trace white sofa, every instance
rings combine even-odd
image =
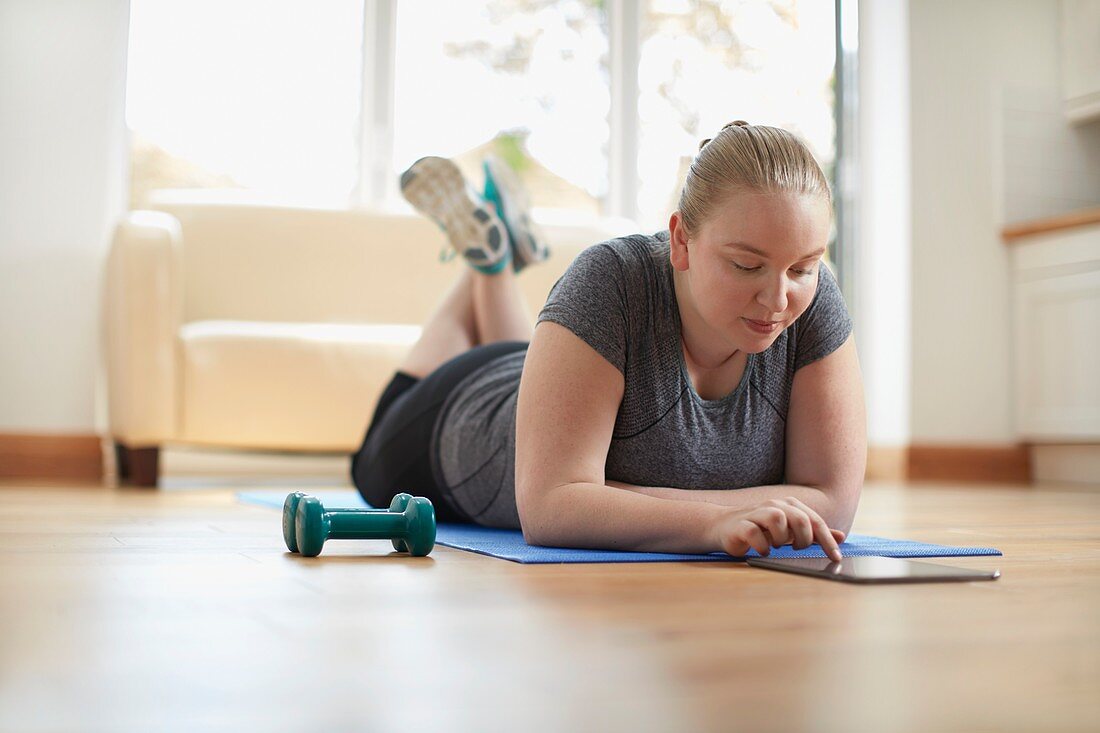
[[[174,443],[257,450],[351,452],[357,448],[380,392],[438,301],[464,267],[463,261],[439,262],[447,241],[435,224],[412,214],[394,214],[168,200],[152,210],[131,212],[118,224],[108,262],[105,293],[110,432],[118,450],[120,476],[140,485],[156,485],[159,446]],[[581,225],[545,225],[553,256],[549,261],[524,272],[518,281],[534,317],[556,279],[583,248],[630,229],[628,221],[600,220]]]

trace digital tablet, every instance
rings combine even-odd
[[[839,563],[827,558],[788,558],[748,557],[747,563],[753,566],[834,580],[857,583],[897,583],[993,580],[1000,576],[999,570],[990,571],[946,566],[904,559],[874,556],[843,557]]]

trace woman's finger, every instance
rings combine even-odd
[[[803,549],[813,544],[814,534],[811,515],[799,507],[791,505],[786,510],[789,525],[792,537],[792,546],[796,549]]]
[[[822,517],[809,507],[795,497],[789,497],[789,501],[807,513],[810,519],[813,529],[813,536],[824,551],[832,560],[839,562],[842,558],[837,541],[833,536],[832,532]]]
[[[751,513],[749,518],[762,528],[770,545],[774,547],[780,547],[789,542],[789,527],[786,512],[776,507],[761,507]]]
[[[753,522],[746,521],[743,528],[740,533],[742,540],[762,556],[767,556],[770,552],[770,545],[768,540],[764,533],[763,529]]]

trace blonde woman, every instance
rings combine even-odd
[[[414,206],[441,224],[471,266],[444,301],[386,391],[351,469],[355,484],[370,503],[384,506],[398,490],[430,497],[440,519],[522,529],[529,544],[637,551],[743,554],[788,544],[799,550],[816,543],[835,560],[857,508],[867,456],[861,377],[849,317],[835,279],[823,262],[833,212],[829,186],[813,156],[797,137],[781,129],[736,121],[700,145],[667,231],[612,240],[585,249],[551,291],[533,333],[513,281],[517,271],[545,257],[545,246],[527,216],[523,192],[500,164],[488,162],[485,198],[472,189],[448,160],[424,158],[403,175],[402,188]]]

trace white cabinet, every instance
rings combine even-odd
[[[1013,330],[1015,346],[1015,427],[1020,438],[1034,442],[1084,442],[1100,440],[1100,224],[1031,236],[1013,245]]]
[[[1100,119],[1100,0],[1062,0],[1061,9],[1062,87],[1066,114],[1073,122]]]

